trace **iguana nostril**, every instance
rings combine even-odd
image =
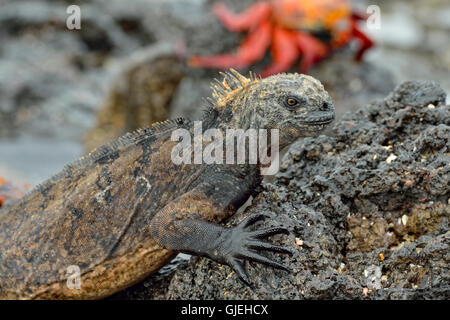
[[[330,109],[330,105],[326,102],[324,102],[320,108],[321,111],[328,111]]]

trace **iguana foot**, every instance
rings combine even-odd
[[[289,272],[291,271],[282,264],[256,252],[255,250],[264,250],[292,255],[291,251],[285,247],[261,240],[273,235],[280,234],[290,234],[286,228],[276,227],[266,228],[252,231],[248,229],[258,221],[269,216],[262,214],[256,214],[249,217],[233,228],[226,229],[226,231],[221,238],[216,253],[221,259],[225,263],[232,267],[243,282],[250,286],[251,283],[243,265],[244,260],[254,261],[260,263]]]

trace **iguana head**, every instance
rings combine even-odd
[[[280,147],[282,148],[292,143],[300,137],[311,136],[318,134],[330,123],[334,120],[335,115],[333,103],[329,95],[320,82],[313,77],[301,74],[281,74],[262,79],[257,78],[252,73],[248,79],[232,69],[225,74],[222,82],[216,81],[212,88],[214,101],[210,100],[214,110],[228,119],[227,126],[232,128],[247,129],[252,128],[279,129]]]

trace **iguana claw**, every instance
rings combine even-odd
[[[264,250],[292,255],[293,253],[286,247],[259,240],[277,234],[290,234],[286,228],[276,227],[266,228],[253,231],[247,229],[257,222],[270,216],[263,214],[256,214],[247,218],[234,228],[228,229],[230,233],[227,235],[227,240],[222,243],[222,249],[227,252],[225,263],[232,267],[242,281],[251,286],[251,283],[243,265],[244,260],[252,261],[264,264],[290,273],[290,269],[282,264],[256,252],[253,250]]]

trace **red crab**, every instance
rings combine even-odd
[[[8,182],[0,176],[0,208],[6,202],[16,200],[22,197],[25,193],[26,189],[28,189],[28,186],[26,185],[22,188],[17,187]]]
[[[352,12],[349,0],[273,0],[257,2],[243,12],[238,14],[233,13],[222,3],[214,3],[213,12],[227,29],[235,32],[248,31],[247,35],[235,54],[222,54],[210,56],[193,56],[190,60],[191,66],[225,69],[232,68],[242,68],[250,66],[263,58],[268,47],[271,46],[271,54],[273,63],[262,72],[263,77],[289,70],[300,55],[302,57],[300,71],[305,73],[318,61],[324,57],[327,53],[345,45],[355,38],[360,39],[361,45],[355,56],[356,61],[360,61],[365,51],[374,44],[357,26],[358,20],[366,20],[366,15]]]

